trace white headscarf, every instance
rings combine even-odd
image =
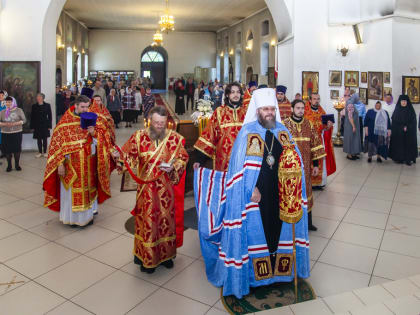
[[[271,106],[276,107],[276,121],[281,122],[280,114],[279,112],[278,103],[275,90],[271,88],[262,88],[254,91],[252,97],[243,123],[244,125],[248,123],[256,121],[258,118],[257,113],[257,109],[262,107]]]

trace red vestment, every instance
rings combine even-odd
[[[247,107],[242,106],[235,108],[235,109],[227,105],[222,105],[215,110],[202,134],[193,147],[213,159],[213,169],[221,171],[227,171],[231,152],[234,142],[241,128],[247,111]]]
[[[184,141],[183,137],[174,131],[167,129],[165,138],[157,142],[152,140],[149,135],[148,129],[135,132],[122,148],[124,158],[132,169],[137,169],[137,176],[142,182],[137,186],[136,204],[132,212],[135,217],[134,255],[140,259],[146,268],[153,268],[165,261],[171,259],[176,255],[177,239],[178,234],[176,230],[182,224],[176,224],[176,220],[183,219],[175,214],[175,198],[184,197],[178,195],[173,186],[180,182],[185,175],[185,171],[188,160],[188,155],[183,145]],[[174,170],[168,174],[159,169],[159,165],[163,162],[167,163],[173,161]]]
[[[324,149],[326,153],[325,161],[326,163],[326,175],[328,176],[332,174],[336,171],[335,157],[334,152],[332,141],[332,136],[333,128],[327,130],[327,126],[322,124],[322,116],[326,114],[324,110],[320,105],[317,111],[313,110],[309,102],[307,102],[305,106],[305,118],[310,121],[314,128],[318,133],[319,138],[323,140],[324,145]],[[312,178],[312,186],[318,186],[325,185],[326,181],[326,178],[323,179],[323,162],[321,159],[319,162],[319,172],[318,176]]]
[[[65,113],[55,128],[52,135],[44,178],[43,187],[45,194],[44,206],[56,211],[60,211],[60,179],[66,189],[71,188],[72,194],[72,207],[73,211],[84,211],[90,208],[95,199],[98,198],[98,203],[102,203],[111,196],[110,185],[110,174],[115,165],[110,156],[111,147],[105,125],[101,121],[97,121],[94,137],[97,139],[97,154],[93,156],[91,154],[92,137],[87,130],[82,129],[80,125],[80,117],[74,113],[74,107],[70,107]],[[59,177],[57,167],[63,163],[67,174],[63,177]],[[64,158],[67,155],[69,159]]]

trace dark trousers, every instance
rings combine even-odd
[[[38,138],[37,141],[38,149],[39,153],[47,153],[47,149],[48,143],[46,136],[45,138]]]
[[[186,110],[188,110],[188,106],[190,99],[191,101],[191,109],[193,109],[194,101],[194,95],[187,95],[186,108]]]
[[[360,131],[361,145],[363,149],[364,138],[363,133],[364,129],[363,124],[363,118],[361,117],[359,117]]]
[[[119,111],[110,111],[110,113],[114,121],[114,123],[117,127],[118,125],[119,124],[121,120],[121,116]]]

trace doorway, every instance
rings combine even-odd
[[[253,76],[253,69],[252,67],[248,67],[246,73],[246,84],[250,84],[248,83],[252,80]]]
[[[166,50],[162,47],[154,47],[148,46],[143,52],[141,56],[141,65],[140,76],[146,78],[150,78],[152,82],[152,88],[155,89],[166,90],[167,86],[167,76],[168,56]]]

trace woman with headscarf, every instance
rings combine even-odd
[[[417,133],[417,121],[415,111],[409,98],[407,95],[400,95],[393,114],[392,117],[392,130],[390,144],[389,155],[391,159],[398,163],[405,163],[409,165],[416,162],[416,158],[418,157],[417,138],[416,131]]]
[[[344,130],[344,137],[343,150],[347,155],[347,159],[354,160],[358,159],[357,155],[361,153],[362,149],[360,137],[360,129],[359,114],[357,110],[354,105],[357,99],[354,94],[346,103],[345,111]]]
[[[8,166],[6,171],[9,172],[12,170],[12,155],[14,155],[15,163],[15,168],[17,171],[21,171],[21,168],[19,164],[21,150],[22,138],[22,127],[26,120],[24,113],[22,109],[17,107],[17,104],[15,99],[9,96],[5,99],[6,101],[6,109],[0,112],[0,126],[2,130],[2,137],[4,149],[7,158]]]
[[[377,101],[374,109],[369,109],[366,115],[364,120],[365,136],[365,145],[367,142],[368,162],[371,163],[372,161],[372,157],[377,154],[377,162],[380,163],[382,162],[382,158],[387,159],[388,153],[389,138],[391,134],[391,123],[388,112],[382,108],[382,103],[379,101]]]

